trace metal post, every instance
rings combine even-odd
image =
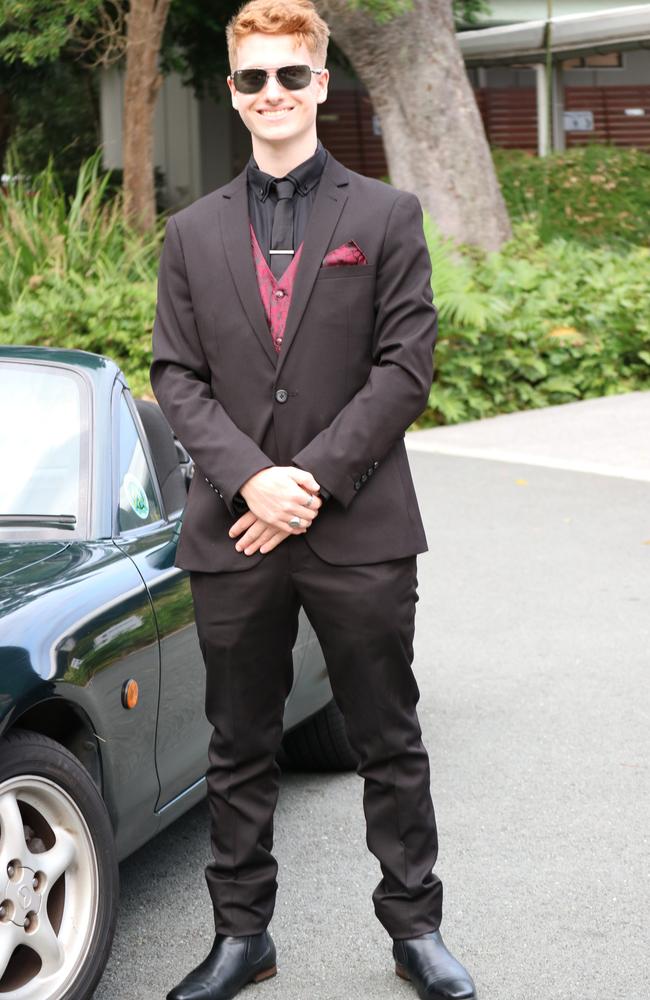
[[[540,157],[548,155],[549,150],[549,126],[548,99],[547,74],[545,65],[542,63],[535,63],[536,85],[537,109],[537,126],[538,154]]]
[[[550,151],[553,147],[553,68],[552,45],[552,19],[553,13],[552,0],[547,0],[547,17],[545,33],[546,55],[546,84],[547,88],[546,99],[547,132],[548,138],[548,145],[547,150]]]
[[[561,61],[555,61],[553,65],[553,95],[552,118],[553,123],[552,128],[552,147],[554,151],[564,151],[566,147],[566,143],[564,127],[564,74]]]

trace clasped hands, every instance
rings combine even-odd
[[[321,487],[309,472],[293,466],[285,467],[272,466],[256,473],[243,484],[239,491],[248,504],[249,510],[236,521],[229,530],[229,537],[234,538],[239,537],[235,547],[247,556],[259,551],[265,555],[292,534],[304,534],[315,518],[323,502],[316,494]],[[301,527],[293,527],[289,525],[290,518],[300,517]]]

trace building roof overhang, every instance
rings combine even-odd
[[[577,14],[557,16],[547,20],[543,19],[482,29],[458,32],[457,36],[466,66],[512,65],[519,63],[527,64],[544,62],[546,57],[546,29],[550,23],[552,57],[554,61],[580,55],[650,47],[650,3]]]

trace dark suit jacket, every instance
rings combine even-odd
[[[230,182],[174,215],[167,225],[160,265],[150,378],[154,393],[166,418],[196,463],[176,554],[177,567],[210,572],[249,569],[266,556],[237,553],[227,531],[237,517],[232,498],[252,474],[271,465],[294,465],[306,469],[332,494],[304,536],[314,552],[325,561],[338,565],[373,563],[428,551],[404,443],[404,432],[426,407],[433,374],[433,351],[437,333],[437,311],[432,301],[430,260],[423,233],[421,206],[416,196],[345,168],[329,153],[306,229],[280,354],[274,351],[257,284],[250,244],[245,169]],[[321,266],[326,253],[352,239],[362,248],[368,264]]]

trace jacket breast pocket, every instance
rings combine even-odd
[[[318,272],[318,276],[317,280],[330,280],[339,278],[344,280],[366,278],[375,274],[376,268],[376,264],[359,264],[355,265],[341,264],[335,265],[321,266]]]

